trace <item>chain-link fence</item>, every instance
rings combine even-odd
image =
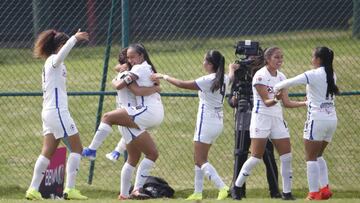
[[[311,52],[316,46],[325,45],[332,48],[335,53],[334,65],[339,86],[344,95],[336,98],[339,123],[335,136],[325,155],[329,168],[329,174],[332,187],[338,190],[359,190],[360,172],[360,161],[358,156],[360,139],[357,135],[359,127],[356,122],[360,116],[357,106],[359,86],[360,42],[356,38],[360,15],[356,11],[360,3],[356,0],[305,0],[301,1],[287,0],[222,0],[191,0],[175,1],[161,0],[149,1],[133,0],[128,2],[129,22],[124,26],[128,26],[130,42],[142,42],[147,48],[158,71],[185,80],[195,79],[205,74],[202,68],[203,55],[210,49],[217,49],[225,55],[227,64],[235,59],[233,44],[240,40],[250,39],[259,41],[263,48],[275,45],[282,48],[285,60],[282,70],[289,78],[310,69]],[[1,132],[0,143],[0,187],[18,186],[25,189],[30,182],[35,161],[41,149],[42,129],[40,112],[42,107],[41,88],[41,72],[44,61],[33,59],[31,51],[35,36],[43,30],[53,28],[72,34],[79,28],[89,32],[91,39],[89,44],[82,44],[73,50],[66,60],[68,73],[69,109],[79,129],[83,145],[87,146],[93,137],[100,94],[100,88],[104,68],[108,67],[106,83],[106,92],[102,112],[106,112],[115,108],[114,90],[108,85],[116,73],[112,68],[116,63],[116,57],[120,49],[122,18],[122,5],[120,0],[107,1],[97,0],[78,1],[66,0],[53,1],[39,0],[25,0],[21,1],[3,0],[0,6],[0,125]],[[151,131],[158,146],[160,156],[152,174],[165,178],[176,190],[193,188],[193,154],[192,139],[195,126],[198,98],[192,96],[195,92],[178,89],[164,82],[162,86],[163,93],[182,93],[176,96],[162,96],[165,109],[165,119],[161,126]],[[231,183],[233,171],[234,123],[233,110],[225,103],[225,129],[212,148],[209,158],[227,184]],[[306,113],[305,109],[285,109],[285,116],[290,128],[293,150],[293,188],[307,188],[306,169],[302,139],[302,131]],[[114,164],[105,158],[105,154],[111,152],[121,137],[114,127],[114,131],[98,151],[92,188],[117,191],[119,186],[119,176],[123,160]],[[260,165],[248,181],[247,188],[267,188],[264,166]],[[77,183],[81,187],[88,187],[87,183],[89,162],[83,159]],[[304,93],[305,87],[292,88],[289,93]],[[106,53],[111,48],[109,62]],[[210,183],[206,183],[206,187],[210,188]]]

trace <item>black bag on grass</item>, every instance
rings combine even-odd
[[[168,183],[163,179],[158,177],[150,176],[146,179],[144,186],[143,187],[143,191],[148,195],[153,198],[161,198],[163,197],[172,198],[174,194],[174,189],[170,187]]]

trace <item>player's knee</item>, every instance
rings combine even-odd
[[[148,154],[147,152],[146,157],[147,158],[155,162],[157,159],[159,155],[157,149],[153,149],[155,150],[151,150]]]
[[[109,124],[112,124],[111,119],[112,121],[112,114],[108,112],[109,113],[105,113],[102,117],[102,122]]]

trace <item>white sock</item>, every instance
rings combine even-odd
[[[247,178],[251,173],[252,169],[262,160],[255,157],[251,156],[251,157],[247,159],[247,160],[243,165],[237,178],[235,182],[235,186],[240,187],[244,184]]]
[[[50,162],[50,160],[44,156],[40,154],[35,164],[32,180],[30,186],[30,188],[32,188],[38,191],[39,189],[39,187],[44,176],[46,170]]]
[[[75,186],[76,180],[76,176],[79,169],[81,159],[81,155],[77,153],[73,153],[73,152],[69,154],[68,160],[66,166],[66,174],[67,172],[66,181],[66,187],[64,188],[74,188]]]
[[[115,151],[119,152],[123,154],[126,149],[126,143],[124,139],[125,138],[121,138],[121,139],[118,143],[115,149]]]
[[[102,143],[106,138],[112,131],[112,127],[109,125],[105,123],[101,122],[96,132],[90,145],[89,146],[90,149],[97,150],[100,146]]]
[[[135,181],[134,190],[141,188],[142,188],[146,180],[149,175],[150,170],[151,170],[155,163],[151,160],[146,158],[144,158],[139,165],[139,167],[138,167]]]
[[[123,166],[121,172],[120,189],[120,194],[125,197],[129,197],[129,192],[131,185],[132,174],[135,169],[136,168],[132,166],[126,162]]]
[[[225,187],[226,186],[225,184],[220,177],[217,172],[215,168],[208,162],[201,166],[201,169],[206,177],[215,184],[215,186],[219,189],[221,189]]]
[[[194,170],[195,171],[194,186],[195,187],[194,192],[197,193],[202,193],[203,189],[203,184],[204,174],[200,167],[199,168],[196,164]]]
[[[308,161],[306,162],[307,166],[307,176],[309,188],[310,193],[311,192],[318,192],[319,190],[319,177],[320,173],[319,166],[317,162],[318,161]]]
[[[320,172],[319,179],[320,183],[320,187],[322,188],[328,185],[329,184],[328,175],[328,170],[327,165],[325,160],[322,156],[317,158],[317,162],[319,167]]]
[[[292,186],[292,155],[291,153],[287,153],[280,156],[281,165],[281,169],[280,172],[282,176],[282,180],[283,190],[284,193],[288,193],[291,192]]]

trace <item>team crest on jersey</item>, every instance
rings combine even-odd
[[[70,126],[71,131],[74,131],[75,130],[75,126],[76,125],[72,124]]]
[[[261,80],[262,82],[262,76],[261,78],[260,76],[256,78],[256,81],[260,82]]]
[[[267,91],[270,93],[274,93],[273,87],[267,86]]]

